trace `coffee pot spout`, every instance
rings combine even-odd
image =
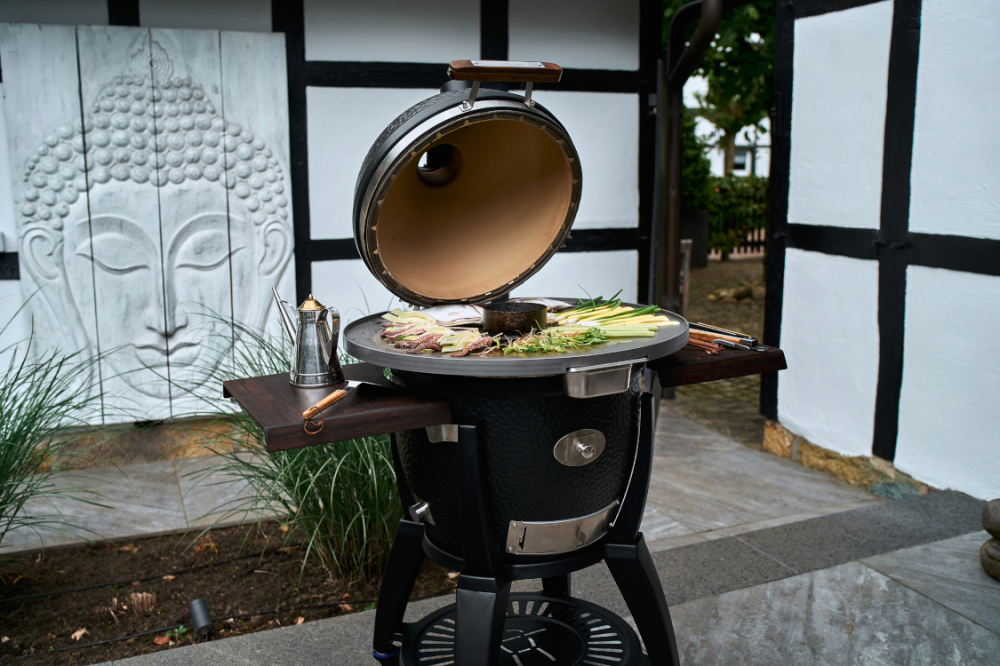
[[[296,310],[292,305],[280,298],[277,292],[276,287],[272,286],[272,293],[277,304],[280,315],[285,328],[288,335],[293,344],[296,342],[296,326],[289,314],[288,310]]]

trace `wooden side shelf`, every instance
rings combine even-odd
[[[703,383],[717,380],[779,371],[788,368],[783,352],[775,347],[763,352],[724,349],[717,355],[709,355],[705,351],[688,346],[675,353],[652,362],[647,365],[658,372],[661,384],[663,388]]]
[[[302,412],[341,386],[337,385],[313,389],[291,387],[287,373],[227,381],[223,385],[224,396],[234,398],[263,430],[268,451],[274,452],[367,436],[371,436],[451,422],[451,411],[447,401],[431,396],[423,395],[397,387],[385,378],[382,368],[366,363],[344,365],[345,379],[371,382],[359,386],[344,398],[324,412],[325,426],[318,435],[308,435],[303,428]]]
[[[303,429],[302,412],[341,386],[337,385],[315,389],[294,388],[289,384],[287,373],[226,381],[223,385],[224,396],[234,398],[264,431],[268,451],[275,452],[367,436],[371,436],[451,422],[450,406],[444,399],[398,387],[385,378],[382,368],[366,363],[344,365],[345,378],[366,382],[324,412],[325,426],[318,435],[309,435]],[[709,355],[701,350],[688,347],[648,365],[659,373],[662,387],[672,387],[782,370],[787,367],[783,352],[775,348],[762,353],[725,349],[717,355]]]

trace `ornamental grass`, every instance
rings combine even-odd
[[[207,445],[222,461],[192,474],[202,483],[233,483],[246,488],[213,514],[217,523],[235,518],[244,519],[277,513],[288,527],[287,539],[302,540],[303,569],[310,560],[318,561],[332,576],[344,581],[377,580],[381,575],[402,510],[396,488],[388,435],[324,443],[301,449],[269,454],[266,449],[263,431],[247,413],[220,398],[210,400],[216,413],[229,422],[228,434],[220,438],[217,434]],[[228,360],[223,361],[213,375],[219,395],[224,380],[289,372],[293,345],[282,336],[278,339],[237,324],[232,324],[235,342]],[[215,341],[229,345],[230,338]]]

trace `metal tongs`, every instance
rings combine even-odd
[[[696,322],[694,323],[689,323],[689,329],[706,333],[710,333],[721,337],[710,342],[717,344],[727,348],[761,352],[769,350],[768,348],[760,345],[757,338],[742,333],[705,324]]]

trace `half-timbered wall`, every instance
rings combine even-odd
[[[766,339],[784,348],[790,369],[763,381],[762,410],[817,445],[848,455],[877,455],[930,486],[958,489],[984,499],[1000,496],[1000,386],[988,336],[1000,323],[1000,145],[994,115],[1000,101],[1000,54],[994,39],[1000,24],[1000,5],[990,0],[795,0],[777,3],[776,120],[771,178],[772,187]]]
[[[261,113],[287,102],[288,203],[294,225],[294,262],[288,265],[292,283],[282,288],[290,301],[311,293],[340,309],[345,322],[395,303],[390,294],[367,272],[354,246],[350,224],[354,183],[364,154],[383,127],[412,104],[435,93],[446,80],[446,62],[459,58],[532,59],[553,61],[566,68],[561,84],[536,87],[535,99],[552,110],[566,126],[578,147],[584,172],[583,198],[571,238],[554,259],[518,291],[553,295],[610,294],[622,289],[622,297],[645,300],[652,198],[656,60],[660,52],[661,3],[647,0],[608,3],[601,0],[483,0],[477,3],[460,0],[351,2],[346,0],[39,0],[0,6],[0,21],[42,24],[133,26],[158,29],[283,33],[284,41],[284,64],[286,89],[258,102]],[[8,161],[0,158],[0,227],[8,246],[0,249],[0,321],[5,321],[22,302],[23,282],[31,279],[19,254],[12,192],[5,196],[3,187],[19,176],[5,172]],[[137,410],[137,418],[157,418],[181,412],[167,409],[163,402]],[[0,347],[25,335],[27,324],[22,318],[0,336]],[[6,88],[8,71],[6,59],[0,63]],[[502,228],[479,231],[504,234]]]

